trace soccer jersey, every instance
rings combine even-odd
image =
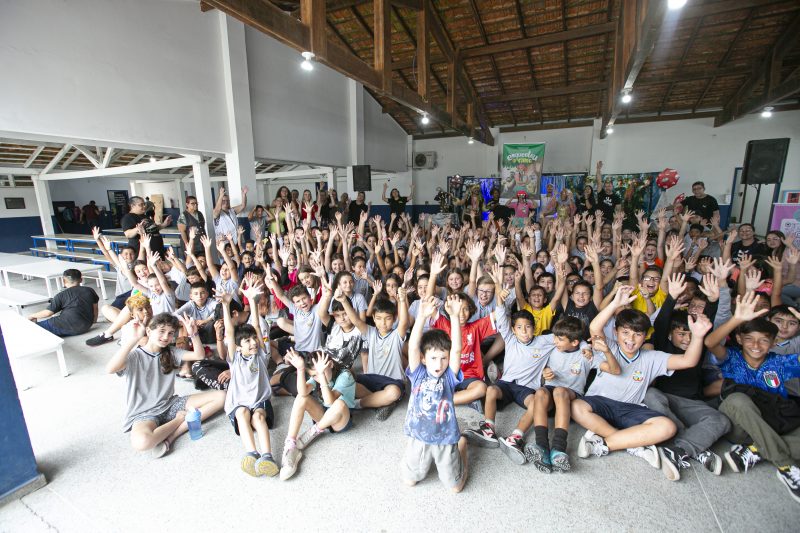
[[[464,379],[473,378],[484,379],[484,373],[480,343],[483,339],[497,333],[492,317],[491,315],[472,322],[469,322],[461,327],[462,348],[461,361],[461,369],[463,372]],[[441,329],[451,336],[451,321],[440,314],[432,326],[434,329]]]
[[[262,349],[255,355],[245,358],[237,348],[232,359],[228,359],[231,376],[225,401],[225,412],[230,415],[234,413],[237,407],[242,406],[250,409],[271,398],[272,393],[267,366],[269,358],[266,352]]]
[[[533,316],[535,320],[534,329],[534,335],[538,336],[544,331],[550,330],[555,313],[549,304],[538,310],[534,310],[527,302],[521,309],[530,312]]]
[[[294,326],[295,348],[298,351],[314,351],[320,349],[322,345],[323,329],[323,324],[317,313],[317,305],[312,306],[310,310],[306,312],[300,311],[292,302],[288,308],[294,318],[293,322]]]
[[[547,363],[550,352],[555,349],[552,335],[541,337],[536,337],[527,343],[521,343],[512,332],[506,312],[501,306],[496,312],[495,317],[497,328],[505,343],[504,370],[502,380],[536,390],[541,386],[541,374]]]
[[[601,396],[617,401],[636,404],[642,404],[649,384],[658,376],[674,374],[672,370],[667,369],[667,362],[672,355],[664,352],[653,350],[640,350],[630,359],[623,353],[615,342],[607,338],[606,343],[621,368],[621,374],[615,375],[600,371],[587,392],[587,396]],[[595,349],[594,354],[599,354]]]
[[[639,287],[631,294],[638,297],[632,302],[631,307],[644,313],[649,315],[647,309],[647,304],[645,298],[641,295]],[[659,287],[655,294],[652,295],[651,300],[655,308],[658,309],[662,306],[668,294]]]
[[[710,360],[713,364],[718,365],[724,378],[728,378],[739,384],[755,387],[771,393],[779,394],[784,398],[788,396],[785,386],[786,381],[800,376],[800,358],[797,354],[785,355],[780,355],[770,352],[758,368],[751,367],[745,359],[740,348],[728,347],[727,352],[727,359],[721,361],[711,354]]]
[[[424,443],[434,445],[450,445],[459,443],[460,434],[453,401],[455,386],[462,381],[461,372],[457,377],[449,366],[439,378],[430,375],[424,365],[420,364],[415,370],[407,369],[406,373],[411,383],[411,393],[404,428],[404,434]]]
[[[392,329],[387,335],[382,337],[375,326],[369,326],[365,337],[367,346],[369,350],[368,365],[365,373],[370,374],[377,374],[395,379],[402,380],[404,375],[402,361],[402,354],[403,340],[396,329]]]

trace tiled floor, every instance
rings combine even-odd
[[[498,450],[470,448],[470,478],[463,493],[455,496],[439,484],[435,472],[413,489],[400,484],[398,465],[404,446],[403,425],[404,409],[397,409],[386,422],[376,422],[371,411],[354,414],[355,429],[342,435],[324,435],[308,449],[296,476],[289,481],[250,478],[238,469],[242,446],[223,415],[205,423],[206,436],[195,442],[180,437],[171,454],[158,461],[132,450],[120,429],[124,404],[123,379],[103,373],[103,366],[117,345],[87,348],[83,341],[105,327],[99,324],[88,335],[67,339],[65,352],[72,375],[61,378],[54,355],[12,361],[13,368],[35,386],[20,395],[36,457],[49,482],[45,488],[0,508],[0,531],[159,531],[248,530],[411,531],[538,531],[799,531],[800,509],[777,479],[774,468],[763,463],[747,474],[734,474],[726,466],[720,478],[696,468],[684,472],[682,481],[673,483],[643,461],[620,452],[600,459],[581,460],[573,455],[573,471],[565,475],[543,475],[530,466],[515,466]],[[278,424],[271,434],[274,455],[280,457],[292,399],[279,397],[274,402]],[[514,406],[498,415],[499,431],[509,431],[522,410]],[[12,286],[44,292],[44,283],[12,277]],[[477,415],[468,408],[459,408],[459,419],[473,422]],[[192,384],[180,381],[176,388],[181,395],[193,392]],[[582,431],[575,426],[569,435],[572,452]]]

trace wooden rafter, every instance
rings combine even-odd
[[[520,0],[514,0],[515,8],[515,12],[520,31],[523,39],[528,38],[526,27],[522,10]],[[524,51],[530,75],[529,76],[532,92],[538,88],[535,80],[535,71],[533,63],[531,59],[530,50],[527,49]],[[539,113],[540,121],[543,122],[543,116],[541,110],[541,101],[537,98],[534,105],[534,113]]]
[[[589,92],[601,91],[607,89],[607,84],[604,82],[595,82],[562,87],[543,89],[528,92],[518,93],[512,93],[500,96],[483,99],[485,104],[494,104],[504,102],[522,101],[526,100],[564,96]]]
[[[374,0],[373,6],[374,22],[374,67],[381,79],[382,83],[382,89],[384,93],[391,94],[392,85],[391,52],[391,13],[389,4],[389,0]]]
[[[703,17],[697,17],[697,20],[688,39],[678,64],[678,70],[682,67],[699,33],[703,21]],[[669,85],[665,92],[659,107],[658,115],[661,115],[665,106],[668,101],[676,82],[674,79]]]

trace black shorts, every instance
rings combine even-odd
[[[121,310],[125,307],[126,301],[131,295],[132,290],[130,290],[115,297],[114,301],[110,305],[116,309]]]
[[[356,382],[364,386],[372,393],[385,389],[387,386],[394,385],[400,388],[402,395],[405,391],[405,382],[402,380],[395,379],[378,374],[358,374],[355,378]]]
[[[535,394],[535,390],[512,382],[507,382],[499,379],[493,386],[497,387],[502,393],[502,398],[498,399],[497,405],[497,409],[501,410],[512,402],[527,410],[525,404],[525,400],[527,397]]]
[[[466,390],[468,386],[472,383],[477,381],[481,381],[482,383],[482,380],[478,378],[465,378],[459,383],[455,386],[455,392]]]
[[[592,408],[593,412],[601,417],[614,427],[618,429],[624,429],[641,424],[652,418],[665,416],[663,414],[648,408],[642,405],[618,401],[599,396],[587,396],[582,399],[588,403]]]
[[[256,409],[263,409],[265,412],[266,422],[268,428],[273,428],[274,424],[274,411],[270,400],[262,402],[254,407],[249,409],[251,415],[251,417]],[[237,436],[240,434],[237,420],[235,414],[240,409],[248,409],[246,406],[237,406],[231,414],[229,414],[229,419]]]

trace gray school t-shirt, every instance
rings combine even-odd
[[[127,356],[125,368],[116,374],[122,376],[126,377],[126,413],[122,431],[130,431],[135,419],[144,416],[156,416],[169,409],[170,401],[174,394],[174,370],[168,374],[162,373],[159,354],[152,354],[140,346],[131,351]],[[173,350],[172,355],[173,365],[176,369],[180,367],[181,360]]]
[[[120,270],[116,270],[116,279],[115,296],[118,296],[132,290],[132,286],[126,274]],[[132,264],[127,264],[129,271],[132,267]]]
[[[189,301],[181,307],[174,314],[181,317],[185,314],[196,320],[204,320],[213,317],[216,307],[218,303],[215,299],[209,298],[206,302],[205,306],[199,308],[194,302]]]
[[[587,392],[587,396],[601,396],[617,401],[636,404],[642,404],[648,387],[656,377],[665,375],[670,376],[675,372],[667,369],[667,362],[671,354],[654,350],[640,350],[633,359],[628,359],[621,351],[615,342],[607,339],[606,343],[621,367],[621,372],[618,376],[603,372],[598,372],[597,376]]]
[[[367,303],[363,296],[360,293],[354,292],[352,296],[350,297],[351,305],[358,314],[362,312],[366,312],[368,307]],[[333,300],[332,298],[329,308],[329,313],[332,313]]]
[[[521,343],[512,332],[506,311],[502,305],[495,310],[495,323],[498,331],[505,343],[504,370],[501,381],[512,382],[533,389],[538,389],[541,385],[543,369],[547,366],[549,355],[555,348],[553,341],[553,335],[545,335],[536,337],[526,344]]]
[[[369,350],[367,374],[377,374],[391,378],[400,380],[404,379],[404,373],[402,365],[402,352],[403,340],[396,329],[392,329],[392,331],[384,337],[381,337],[376,327],[370,325],[365,336],[367,346]]]
[[[605,359],[602,353],[594,352],[591,362],[583,356],[582,350],[590,345],[582,341],[577,351],[569,352],[563,352],[556,350],[551,353],[548,365],[555,375],[554,379],[545,381],[546,386],[561,387],[568,388],[581,395],[584,393],[586,381],[589,371],[593,368],[599,368],[599,366]]]
[[[800,353],[800,336],[796,336],[789,340],[774,344],[770,350],[772,352],[782,355],[791,355]],[[790,395],[796,396],[800,396],[800,378],[793,378],[785,381],[785,388]]]
[[[302,312],[291,302],[289,306],[289,311],[293,316],[295,347],[296,351],[312,351],[319,350],[322,346],[323,328],[323,324],[317,313],[318,304],[314,305],[308,312]]]
[[[176,309],[176,298],[174,294],[169,294],[163,291],[160,295],[148,290],[146,294],[150,302],[154,315],[161,313],[174,313]]]
[[[237,301],[237,303],[242,303],[238,292],[239,284],[232,278],[228,278],[227,280],[223,280],[221,276],[217,275],[214,279],[215,286],[218,295],[220,293],[220,289],[224,289],[225,293],[230,293],[233,295],[233,299]]]
[[[190,297],[191,283],[190,285],[185,275],[179,270],[173,267],[166,275],[166,277],[177,284],[174,290],[176,299],[185,302],[189,301]]]
[[[263,402],[269,400],[272,393],[267,366],[269,358],[263,349],[253,356],[245,358],[237,348],[232,360],[228,361],[231,375],[224,406],[225,412],[229,415],[233,414],[237,407],[242,406],[251,409]]]

